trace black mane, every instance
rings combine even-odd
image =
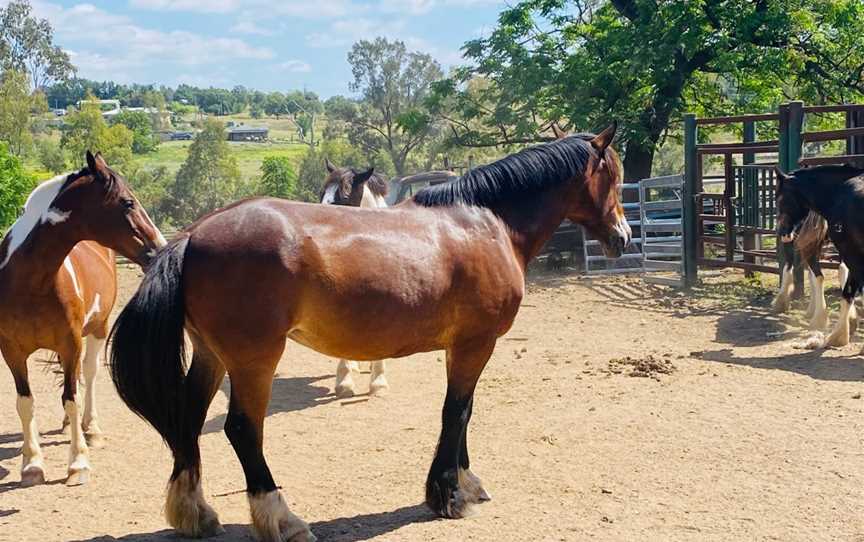
[[[454,181],[425,188],[413,196],[414,203],[428,207],[460,205],[485,207],[518,199],[575,178],[582,180],[590,158],[596,152],[589,142],[595,136],[588,134],[580,134],[549,143],[528,148],[488,165],[472,169]]]

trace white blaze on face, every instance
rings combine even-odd
[[[623,214],[618,217],[618,221],[614,227],[614,229],[619,236],[624,239],[625,246],[629,245],[632,238],[632,232],[631,228],[628,223],[625,216]]]
[[[140,203],[136,196],[135,200],[139,209],[141,209],[142,213],[152,229],[156,232],[156,242],[157,248],[162,248],[167,245],[167,242],[160,230],[156,227],[146,210]]]
[[[324,204],[332,204],[335,202],[336,192],[338,188],[337,184],[333,183],[327,187],[322,198],[321,203]]]
[[[6,236],[8,240],[8,249],[4,258],[0,265],[0,269],[6,266],[14,253],[23,243],[27,238],[32,230],[42,223],[58,224],[69,218],[70,213],[61,211],[50,206],[69,174],[63,174],[40,184],[29,196],[24,208],[24,212],[16,221],[10,229]]]

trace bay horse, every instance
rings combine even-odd
[[[848,268],[848,278],[843,284],[840,314],[836,326],[820,346],[843,346],[849,343],[851,325],[856,319],[854,302],[864,284],[864,186],[864,176],[861,171],[847,165],[826,165],[800,169],[786,174],[777,169],[777,231],[784,243],[793,241],[809,213],[814,212],[824,219],[827,225],[827,235],[837,249],[841,260]]]
[[[264,421],[275,371],[288,338],[328,356],[367,361],[401,357],[420,352],[446,350],[447,387],[438,446],[426,479],[426,504],[447,519],[464,517],[472,504],[490,499],[480,480],[470,469],[467,439],[475,386],[499,338],[511,328],[524,294],[527,266],[565,218],[583,225],[601,242],[608,257],[619,257],[632,236],[620,202],[621,162],[610,144],[616,131],[614,124],[598,135],[571,136],[525,150],[469,172],[456,181],[424,189],[396,207],[374,210],[256,198],[239,202],[200,219],[162,250],[149,268],[139,288],[115,322],[109,368],[121,399],[159,432],[175,456],[164,509],[169,523],[184,536],[211,536],[222,530],[216,513],[205,500],[201,487],[199,436],[210,403],[227,370],[232,388],[224,430],[244,470],[253,529],[262,541],[314,541],[308,525],[290,511],[269,470],[262,451]],[[191,366],[185,371],[184,328],[193,344]]]
[[[820,261],[827,236],[827,224],[823,218],[816,213],[811,211],[803,221],[797,231],[793,241],[781,242],[781,248],[784,258],[784,264],[782,268],[779,291],[772,304],[772,308],[775,313],[783,313],[789,310],[794,284],[793,278],[795,250],[797,249],[807,267],[811,288],[809,304],[805,316],[810,320],[809,329],[821,331],[825,330],[829,322],[824,290],[824,278]],[[838,280],[841,287],[845,284],[848,273],[848,267],[841,260],[838,270]]]
[[[23,434],[21,485],[29,486],[45,482],[45,469],[34,412],[34,401],[28,381],[27,358],[38,349],[47,349],[57,353],[64,374],[62,398],[66,418],[70,423],[70,448],[67,485],[85,483],[89,477],[88,444],[95,447],[102,445],[102,434],[98,423],[95,402],[95,380],[100,358],[108,332],[108,319],[116,298],[115,250],[139,265],[146,265],[166,242],[121,176],[110,169],[100,155],[87,152],[87,168],[76,173],[60,176],[39,185],[29,196],[24,211],[0,243],[0,352],[12,373],[17,393],[17,407]],[[85,341],[86,351],[83,356],[83,377],[85,385],[85,399],[82,419],[76,400],[79,375]]]
[[[387,208],[386,198],[388,191],[387,179],[375,173],[373,169],[359,173],[352,168],[336,167],[326,158],[325,164],[328,174],[320,194],[321,204],[342,205],[373,209]],[[357,362],[340,359],[337,368],[335,387],[335,394],[340,398],[351,397],[355,394],[355,385],[352,374],[360,370]],[[389,386],[385,373],[387,363],[383,360],[370,362],[371,368],[369,395],[381,395]]]

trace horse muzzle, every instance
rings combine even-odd
[[[608,258],[617,258],[621,256],[632,241],[632,231],[626,219],[622,218],[614,227],[607,240],[602,245],[604,255]]]

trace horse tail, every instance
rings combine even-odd
[[[828,227],[827,223],[823,217],[817,213],[811,211],[804,220],[795,241],[795,245],[801,256],[802,261],[806,262],[813,258],[820,259],[822,248],[827,238],[828,232]]]
[[[120,397],[131,410],[151,424],[160,434],[175,456],[181,452],[184,417],[186,360],[184,339],[185,303],[183,276],[183,261],[189,238],[185,235],[173,241],[160,252],[147,270],[144,278],[136,293],[122,311],[112,329],[110,336],[113,342],[109,365],[111,376]]]

